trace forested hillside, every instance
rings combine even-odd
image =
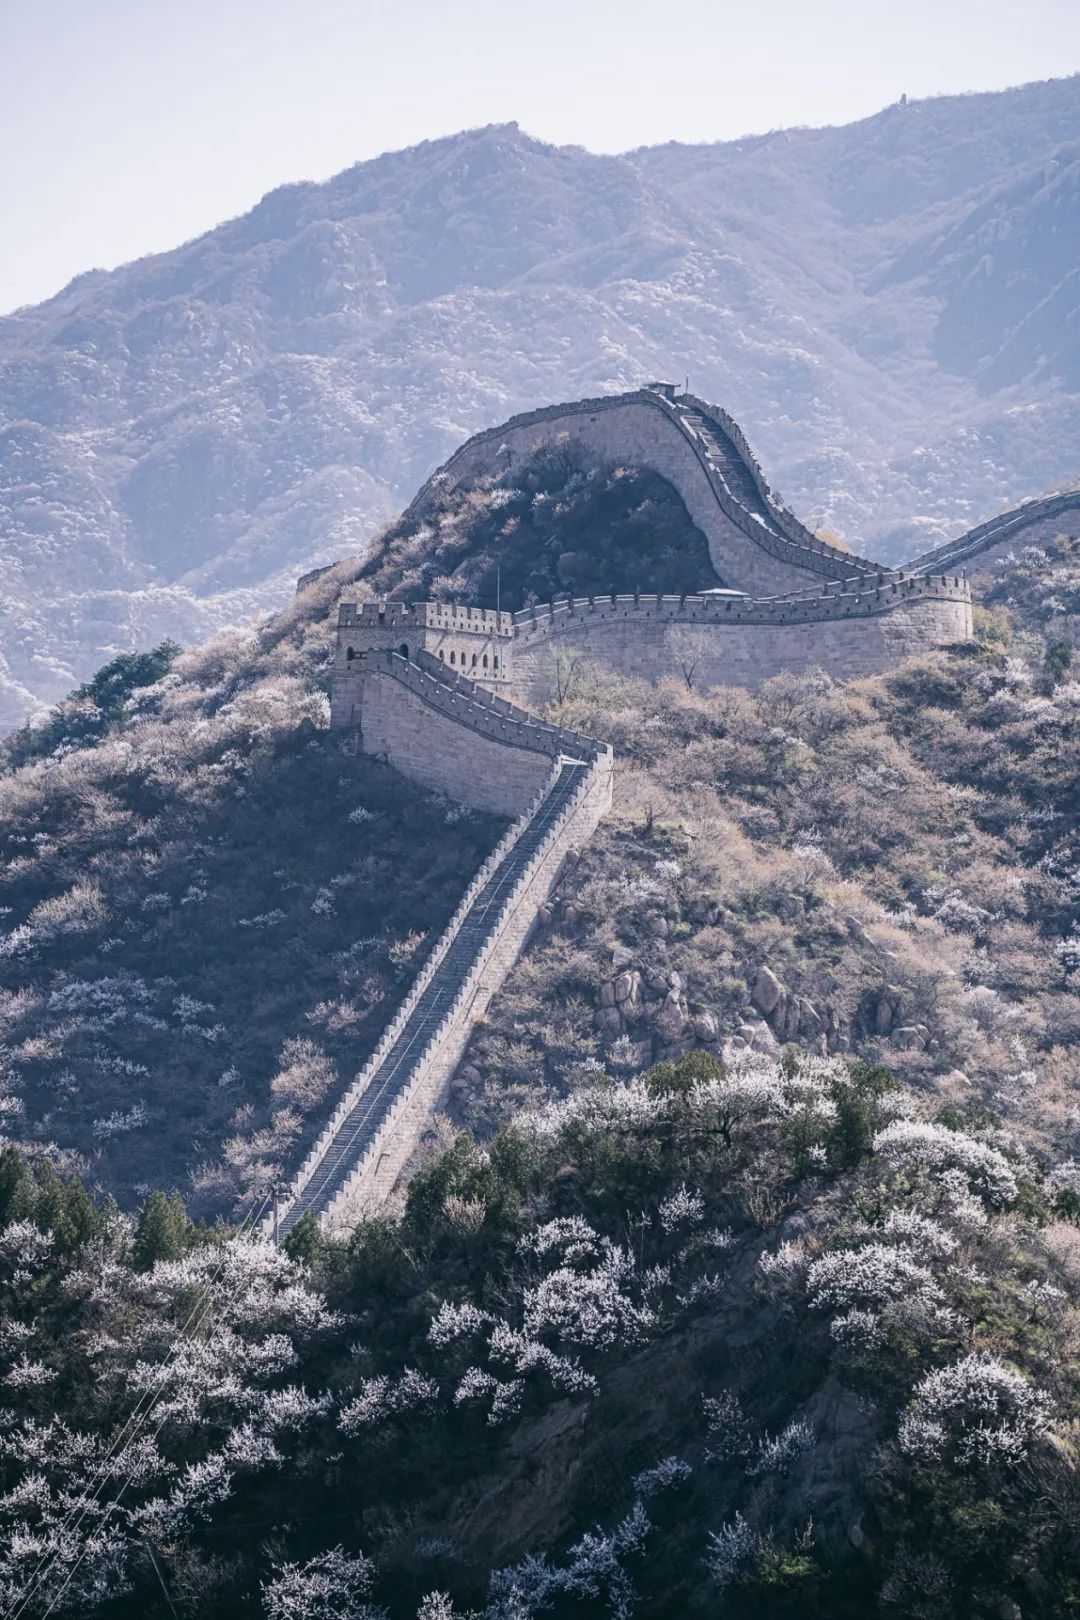
[[[1075,544],[1024,549],[982,582],[976,638],[869,681],[779,677],[758,692],[698,689],[692,658],[654,689],[577,664],[558,716],[614,742],[617,799],[477,1033],[403,1198],[336,1244],[302,1221],[279,1252],[244,1237],[272,1182],[361,1062],[424,948],[500,828],[426,796],[325,731],[329,631],[339,597],[420,589],[486,601],[494,562],[523,594],[589,577],[586,535],[664,590],[696,581],[703,545],[676,499],[652,477],[550,456],[456,495],[426,525],[392,527],[371,561],[339,564],[260,630],[110,665],[41,726],[9,739],[2,774],[5,1145],[0,1153],[1,1601],[24,1615],[452,1620],[704,1615],[1068,1620],[1080,1603],[1080,1134],[1076,611],[1080,571]]]

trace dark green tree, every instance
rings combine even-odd
[[[156,1190],[147,1200],[142,1209],[132,1245],[132,1262],[137,1270],[149,1270],[159,1259],[180,1259],[190,1246],[191,1230],[182,1199],[176,1192],[169,1197]]]
[[[294,1261],[312,1267],[317,1265],[325,1249],[325,1241],[315,1215],[308,1209],[285,1236],[281,1246],[285,1253]]]

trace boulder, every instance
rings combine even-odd
[[[695,1014],[693,1020],[694,1031],[698,1039],[705,1042],[711,1042],[715,1040],[718,1032],[718,1028],[715,1017],[706,1009]]]
[[[770,1056],[777,1055],[780,1050],[780,1046],[768,1025],[762,1021],[748,1021],[736,1027],[736,1036],[752,1049]]]
[[[629,1001],[636,1002],[640,997],[641,982],[639,974],[635,971],[623,971],[614,979],[612,986],[614,1003],[619,1004]]]
[[[669,932],[669,925],[666,918],[658,914],[652,914],[645,919],[645,926],[648,932],[655,936],[666,939]]]
[[[913,1025],[901,1026],[893,1030],[890,1039],[893,1046],[899,1050],[924,1051],[929,1041],[929,1032],[926,1025]]]
[[[658,1032],[668,1041],[678,1040],[682,1035],[687,1023],[687,1016],[676,991],[672,990],[668,994],[655,1017],[654,1022]]]
[[[758,969],[751,991],[751,998],[755,1007],[767,1017],[772,1012],[785,994],[784,987],[776,975],[768,966],[763,965]]]
[[[620,1033],[621,1027],[621,1019],[618,1009],[613,1006],[600,1006],[595,1015],[595,1022],[601,1030],[613,1035]]]
[[[903,1024],[905,1009],[905,997],[901,988],[887,983],[879,993],[874,1014],[874,1033],[883,1036],[888,1036],[899,1026]]]
[[[823,1019],[812,1004],[803,997],[795,997],[798,1017],[798,1033],[801,1037],[814,1039],[823,1033],[825,1026]]]

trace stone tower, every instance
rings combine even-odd
[[[405,603],[377,600],[360,604],[341,604],[332,685],[331,726],[337,728],[362,724],[363,683],[367,656],[372,653],[396,653],[413,662],[421,652],[445,664],[448,670],[493,691],[510,685],[512,674],[513,621],[512,614],[439,602]]]

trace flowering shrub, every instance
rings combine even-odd
[[[1018,1188],[1015,1173],[1004,1156],[996,1149],[965,1134],[942,1125],[913,1119],[901,1119],[890,1124],[874,1138],[874,1151],[898,1166],[923,1167],[932,1173],[953,1169],[962,1171],[974,1191],[993,1208],[1005,1207],[1017,1200]]]
[[[891,1300],[914,1296],[929,1304],[938,1304],[942,1292],[926,1267],[918,1262],[904,1248],[869,1243],[860,1249],[834,1251],[811,1264],[807,1277],[807,1290],[811,1304],[818,1309],[847,1311],[854,1307],[879,1309]]]
[[[758,1537],[741,1514],[737,1512],[734,1519],[709,1536],[709,1548],[705,1562],[710,1577],[721,1592],[728,1587],[754,1555],[758,1545]]]
[[[342,1409],[338,1426],[347,1434],[355,1434],[368,1427],[384,1422],[387,1418],[430,1409],[439,1394],[438,1383],[413,1369],[407,1369],[398,1379],[391,1379],[382,1375],[364,1380],[360,1394]]]
[[[262,1586],[262,1596],[267,1620],[380,1620],[382,1612],[366,1601],[375,1577],[375,1566],[363,1555],[349,1556],[340,1546],[311,1558],[302,1564],[283,1563],[277,1566],[271,1579]]]
[[[1017,1373],[991,1357],[972,1354],[951,1365],[926,1374],[916,1387],[910,1407],[901,1420],[898,1439],[902,1452],[921,1461],[951,1461],[961,1467],[1018,1460],[1036,1436],[1047,1428],[1050,1406],[1044,1393],[1034,1389]]]

